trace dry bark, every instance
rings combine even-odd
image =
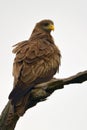
[[[47,97],[51,95],[55,90],[64,88],[64,85],[72,84],[77,83],[81,83],[87,81],[87,69],[86,71],[80,72],[74,75],[67,78],[59,79],[53,79],[48,82],[41,84],[37,85],[30,93],[30,97],[32,98],[29,98],[29,101],[27,105],[26,110],[36,105],[38,102],[45,101]],[[8,102],[1,114],[0,119],[0,130],[14,130],[18,120],[19,120],[19,118],[14,112],[14,115],[10,123],[8,125],[7,122],[8,116],[11,105],[10,101],[8,101]]]

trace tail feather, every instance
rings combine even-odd
[[[11,92],[9,96],[9,99],[11,99],[11,103],[15,105],[20,101],[22,97],[26,95],[27,93],[31,91],[32,88],[34,88],[34,85],[31,85],[28,87],[21,85],[17,86],[11,91]]]

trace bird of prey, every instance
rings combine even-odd
[[[27,95],[29,95],[29,93],[37,84],[42,83],[48,81],[53,78],[54,74],[59,70],[60,61],[61,57],[60,51],[56,45],[55,44],[52,36],[51,35],[51,31],[54,30],[54,25],[53,21],[46,19],[48,20],[43,20],[37,23],[36,24],[30,37],[29,40],[27,40],[20,42],[15,45],[14,46],[13,53],[17,54],[14,60],[13,67],[14,85],[13,89],[10,94],[9,97],[9,98],[11,101],[11,103],[14,107],[15,109],[18,105],[19,107],[18,111],[16,108],[16,110],[19,116],[21,116],[24,112],[24,110],[26,106],[27,98],[28,100]]]

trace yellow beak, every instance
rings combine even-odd
[[[48,29],[55,31],[53,30],[55,29],[53,24],[51,24],[48,26]]]

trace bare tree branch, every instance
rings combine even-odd
[[[45,101],[47,97],[51,95],[55,90],[64,88],[64,85],[72,84],[77,83],[81,83],[87,81],[87,69],[86,71],[80,72],[75,75],[71,76],[67,78],[61,79],[53,79],[49,81],[42,84],[39,84],[30,92],[29,101],[27,105],[26,110],[36,105],[38,102]],[[8,115],[11,108],[11,105],[10,100],[5,107],[2,113],[1,112],[0,121],[0,130],[14,130],[15,127],[17,122],[19,119],[18,115],[15,112],[12,119],[10,123],[8,125],[7,123]]]

